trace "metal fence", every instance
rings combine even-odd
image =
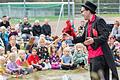
[[[23,16],[33,17],[48,16],[54,16],[58,14],[59,14],[60,9],[61,5],[59,4],[46,4],[48,5],[44,4],[39,5],[41,4],[26,4],[22,3],[18,4],[14,3],[15,4],[9,3],[5,3],[7,4],[0,4],[0,16],[5,15],[7,15],[11,17],[18,18],[25,17]]]
[[[0,17],[4,16],[2,15],[7,15],[11,17],[20,18],[25,16],[32,17],[48,16],[59,16],[60,11],[61,7],[61,5],[60,4],[48,5],[43,4],[45,5],[35,4],[31,5],[30,3],[30,5],[26,4],[27,5],[21,4],[9,4],[5,3],[7,4],[0,4]],[[120,12],[120,3],[96,3],[97,7],[98,5],[97,12],[97,13],[102,14],[119,14]],[[71,16],[73,15],[73,11],[74,11],[74,15],[76,16],[80,14],[80,10],[81,6],[82,3],[75,3],[74,8],[72,4],[70,7],[70,12]],[[67,3],[65,6],[64,4],[63,15],[66,16],[68,15],[68,8]]]
[[[115,14],[113,13],[118,14],[120,13],[120,3],[96,3],[97,7],[97,11],[95,11],[99,14]],[[75,14],[80,14],[80,7],[81,3],[76,3],[75,6]]]

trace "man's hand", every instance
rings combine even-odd
[[[87,38],[84,42],[85,45],[89,45],[94,43],[94,39],[91,37],[87,37]]]

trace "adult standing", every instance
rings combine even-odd
[[[109,80],[109,69],[111,69],[112,73],[112,80],[119,80],[117,70],[114,62],[112,53],[109,47],[107,42],[108,40],[109,33],[106,27],[106,22],[101,18],[95,15],[96,12],[95,11],[97,7],[95,4],[89,1],[85,1],[87,2],[83,5],[82,4],[81,13],[85,20],[87,20],[86,27],[85,25],[85,30],[82,36],[81,37],[77,37],[73,39],[73,43],[77,43],[82,42],[87,46],[88,52],[88,57],[90,65],[90,74],[91,80]],[[92,73],[96,73],[96,74],[98,77],[98,79],[95,79],[92,75]]]

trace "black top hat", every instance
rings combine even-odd
[[[97,13],[95,11],[97,8],[97,6],[93,3],[89,1],[86,1],[84,5],[80,5],[88,9],[94,13]]]

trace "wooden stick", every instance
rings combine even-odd
[[[47,46],[49,47],[55,43],[59,40],[60,40],[63,35],[60,35],[60,37]]]

